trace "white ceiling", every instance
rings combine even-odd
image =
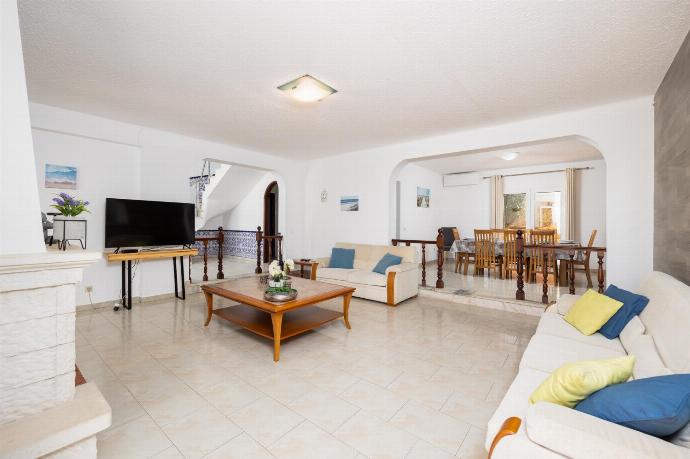
[[[401,2],[390,0],[363,2],[337,1],[320,2],[298,1],[269,2],[165,1],[18,0],[30,99],[38,102],[294,158],[319,157],[472,127],[576,108],[654,93],[690,27],[690,0],[500,1]],[[307,72],[340,91],[315,105],[302,105],[289,99],[275,87]]]
[[[599,159],[604,159],[599,150],[587,143],[576,138],[567,138],[543,143],[496,149],[445,155],[423,160],[414,161],[415,164],[442,174],[502,169],[571,162]],[[501,154],[519,152],[519,157],[509,161],[502,159]]]

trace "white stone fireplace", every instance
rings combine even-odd
[[[81,281],[83,268],[100,258],[100,253],[74,251],[0,256],[0,458],[68,457],[83,458],[96,457],[96,433],[107,428],[111,422],[110,408],[93,382],[75,387],[75,285]]]

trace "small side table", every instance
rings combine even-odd
[[[300,278],[308,278],[311,280],[316,280],[316,276],[317,272],[318,262],[308,259],[302,259],[298,260],[293,260],[294,264],[300,268]],[[306,267],[309,270],[305,270]]]
[[[60,250],[66,250],[67,242],[71,240],[77,240],[81,243],[82,249],[86,249],[87,235],[87,219],[66,219],[56,216],[53,220],[53,238],[57,243]]]

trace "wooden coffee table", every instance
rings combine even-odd
[[[207,317],[204,325],[208,326],[213,314],[238,325],[251,332],[272,340],[274,344],[274,361],[279,361],[281,341],[308,331],[342,317],[347,330],[351,328],[348,317],[349,304],[356,289],[307,279],[292,278],[292,287],[298,290],[298,297],[294,300],[282,303],[275,303],[264,300],[263,296],[266,286],[261,284],[258,275],[215,284],[205,285],[201,287],[205,295],[207,304]],[[341,312],[314,306],[320,302],[335,298],[343,296],[343,311]],[[213,295],[236,301],[243,304],[213,310]]]

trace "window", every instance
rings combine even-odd
[[[519,193],[515,194],[504,194],[504,228],[526,228],[526,221],[527,194],[525,193]]]
[[[561,192],[536,192],[534,196],[534,227],[540,229],[556,229],[557,234],[560,234],[561,224]]]

